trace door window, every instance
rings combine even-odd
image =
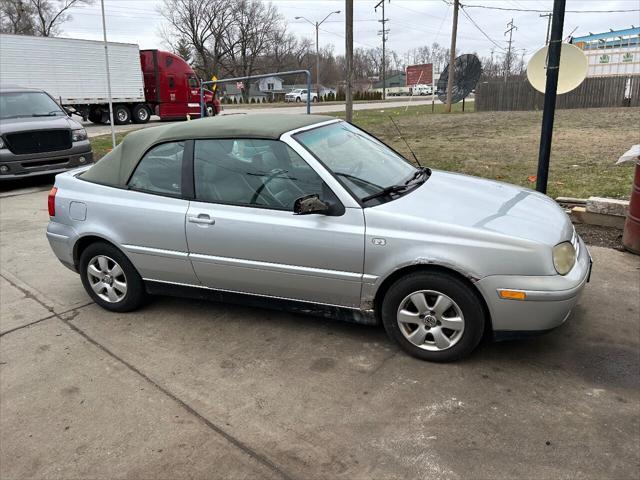
[[[292,211],[295,200],[306,195],[317,194],[325,201],[338,204],[338,199],[312,168],[292,149],[283,142],[271,140],[247,139],[197,140],[195,144],[194,161],[195,194],[198,201],[250,206]]]
[[[189,87],[192,88],[199,88],[199,84],[197,78],[195,77],[189,77],[188,79]]]
[[[174,196],[180,196],[181,192],[182,168],[182,160],[184,149],[184,142],[171,142],[155,146],[144,156],[137,166],[129,181],[128,185],[130,189],[160,194],[166,194]]]

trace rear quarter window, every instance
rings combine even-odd
[[[182,161],[184,150],[184,142],[171,142],[155,146],[145,154],[137,166],[128,183],[130,189],[146,192],[166,195],[181,196],[182,166]]]

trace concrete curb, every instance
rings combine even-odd
[[[615,228],[623,230],[625,221],[629,207],[629,201],[599,197],[590,197],[587,199],[582,199],[567,197],[559,197],[555,200],[567,210],[573,222]]]

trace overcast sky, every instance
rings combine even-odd
[[[491,39],[486,38],[466,16],[460,13],[458,32],[458,50],[462,53],[478,52],[481,56],[490,55],[492,48],[498,55],[506,46],[505,26],[512,18],[518,29],[513,34],[513,47],[521,54],[526,49],[526,58],[544,44],[548,19],[539,17],[538,12],[504,11],[469,7],[477,5],[515,9],[552,10],[553,0],[466,0],[461,3],[470,6],[464,10]],[[450,41],[452,9],[444,0],[392,0],[385,5],[389,28],[388,47],[403,55],[411,49],[436,42],[447,45]],[[142,48],[166,48],[159,33],[164,19],[157,11],[163,0],[105,0],[108,41],[136,43]],[[344,1],[308,0],[278,0],[273,2],[287,22],[289,30],[299,36],[306,36],[315,40],[315,28],[303,20],[295,20],[296,16],[304,16],[312,21],[320,20],[331,11],[342,10],[341,14],[333,15],[320,28],[320,46],[333,45],[336,53],[343,53],[345,48]],[[565,37],[575,30],[574,36],[620,29],[640,26],[640,12],[622,13],[571,13],[570,10],[626,10],[639,8],[640,0],[567,0],[564,31]],[[379,0],[354,0],[354,47],[375,47],[380,45],[380,37],[376,34],[380,28],[381,11],[375,12],[374,7]],[[62,36],[71,38],[102,39],[100,1],[96,0],[92,6],[75,8],[71,11],[74,19],[63,25]]]

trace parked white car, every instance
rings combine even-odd
[[[307,102],[307,95],[308,89],[295,89],[285,95],[285,102]],[[312,102],[317,102],[318,98],[316,92],[311,91],[310,94]]]

